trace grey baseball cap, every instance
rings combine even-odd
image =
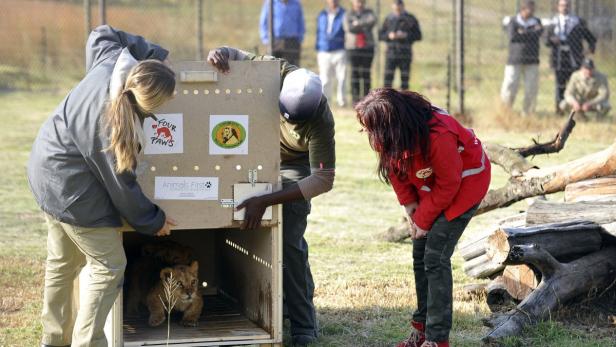
[[[322,98],[322,84],[320,78],[314,73],[306,69],[300,68],[289,73],[284,80],[280,94],[279,103],[281,114],[291,122],[301,122],[307,120],[313,116]]]

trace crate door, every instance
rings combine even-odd
[[[179,222],[178,229],[202,229],[238,227],[240,222],[233,222],[233,184],[245,182],[256,182],[271,183],[274,187],[278,184],[280,160],[279,141],[279,114],[278,103],[280,84],[279,61],[262,62],[242,61],[230,63],[231,70],[229,74],[216,73],[206,62],[183,62],[173,65],[177,75],[176,97],[156,112],[157,120],[147,118],[144,127],[147,144],[138,169],[138,181],[146,194],[170,216]],[[276,225],[279,215],[275,212],[271,221],[265,221],[265,225]]]

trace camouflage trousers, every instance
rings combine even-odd
[[[413,240],[413,263],[417,300],[417,309],[413,315],[413,320],[426,324],[426,340],[436,342],[447,341],[452,324],[452,307],[453,301],[452,294],[453,284],[451,264],[451,256],[460,237],[476,211],[477,205],[454,220],[448,222],[443,214],[437,219],[425,238]]]

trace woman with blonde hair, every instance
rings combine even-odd
[[[171,98],[175,88],[175,74],[164,62],[169,52],[139,37],[101,25],[90,34],[86,47],[86,76],[68,95],[42,126],[33,145],[28,167],[28,177],[31,189],[37,202],[45,213],[48,227],[47,255],[42,322],[43,327],[42,346],[108,346],[103,330],[106,318],[122,286],[126,259],[120,234],[116,228],[121,226],[124,218],[136,231],[146,234],[160,236],[168,235],[175,222],[145,196],[136,180],[137,155],[145,145],[142,127],[143,119],[152,116],[153,111]],[[80,302],[78,312],[73,305],[73,281],[86,264],[90,273],[86,294]]]

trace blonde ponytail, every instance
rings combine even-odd
[[[123,91],[109,103],[105,117],[105,125],[109,135],[109,146],[105,151],[110,151],[115,155],[116,163],[115,169],[117,173],[133,170],[136,165],[137,157],[139,150],[139,130],[134,119],[143,120],[172,96],[175,88],[175,74],[169,67],[157,60],[145,60],[137,64],[130,72],[125,83]]]

